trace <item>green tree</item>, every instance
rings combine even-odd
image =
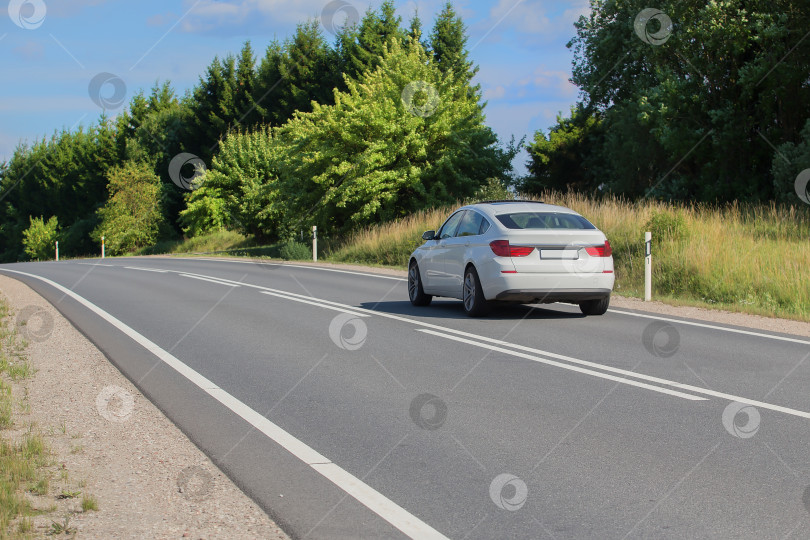
[[[537,194],[547,190],[557,190],[564,191],[568,189],[586,191],[591,187],[592,179],[589,173],[587,162],[594,151],[594,138],[599,135],[599,121],[595,115],[590,114],[582,107],[577,108],[571,107],[571,117],[565,118],[560,114],[557,118],[557,124],[549,129],[548,136],[541,131],[535,133],[533,142],[527,146],[530,157],[528,168],[529,174],[518,183],[518,190]]]
[[[803,39],[810,22],[810,5],[785,0],[741,2],[660,2],[655,6],[673,22],[661,29],[651,20],[646,30],[669,36],[665,42],[654,44],[645,39],[644,26],[634,27],[637,15],[648,5],[640,0],[626,2],[601,1],[592,3],[592,11],[575,24],[577,34],[568,45],[574,50],[573,81],[581,88],[583,104],[597,111],[602,118],[603,141],[594,150],[594,161],[600,163],[585,173],[594,185],[606,184],[609,190],[633,196],[645,195],[668,199],[694,199],[710,201],[771,199],[775,196],[772,172],[773,145],[799,142],[801,128],[810,116],[810,94],[805,83],[810,66],[810,41]]]
[[[58,219],[53,215],[46,223],[42,217],[30,218],[30,227],[23,232],[23,243],[25,252],[32,260],[50,260],[54,258],[55,254],[55,242],[57,241],[59,233],[58,228]]]
[[[368,8],[358,28],[346,28],[339,39],[342,44],[341,48],[344,54],[343,65],[344,73],[351,78],[357,79],[365,72],[373,69],[379,65],[386,45],[394,39],[402,40],[407,36],[401,28],[401,18],[395,14],[396,10],[393,0],[384,0],[377,12]]]
[[[332,104],[332,93],[337,83],[337,73],[333,72],[334,54],[326,43],[316,20],[299,25],[292,39],[286,41],[279,65],[279,74],[283,80],[277,99],[277,110],[274,125],[281,125],[292,117],[295,112],[308,112],[312,110],[312,102],[323,104]]]
[[[478,71],[478,67],[468,59],[469,54],[466,48],[467,40],[466,28],[461,18],[454,9],[452,3],[448,1],[438,15],[429,38],[431,51],[436,64],[443,73],[451,73],[457,78],[469,83]]]
[[[278,223],[268,219],[265,210],[278,194],[276,190],[266,188],[275,184],[276,176],[275,169],[277,158],[272,132],[268,127],[248,132],[233,132],[223,140],[218,155],[214,157],[211,168],[198,180],[199,187],[187,195],[187,209],[181,212],[181,220],[185,233],[193,236],[227,228],[262,238],[271,235],[278,227]]]
[[[119,136],[114,123],[102,116],[96,124],[87,128],[81,127],[73,132],[63,131],[17,148],[6,166],[0,173],[0,260],[15,261],[24,257],[22,232],[29,227],[29,216],[36,215],[56,216],[61,224],[66,227],[63,253],[78,255],[87,253],[92,249],[85,222],[106,199],[106,174],[108,169],[121,163]]]
[[[380,66],[363,74],[357,82],[347,78],[347,93],[336,92],[334,106],[316,105],[311,113],[300,114],[275,131],[272,144],[279,154],[276,170],[279,179],[264,188],[280,194],[271,198],[262,215],[289,227],[280,235],[288,234],[300,224],[315,225],[326,231],[345,230],[370,223],[402,216],[416,209],[435,204],[447,204],[472,195],[487,177],[507,178],[515,149],[504,150],[498,146],[496,136],[484,123],[482,108],[465,83],[446,76],[432,64],[419,42],[411,42],[404,48],[398,38],[385,47]]]
[[[257,77],[254,54],[250,41],[246,41],[240,53],[235,75],[234,100],[234,111],[237,117],[234,124],[247,129],[258,124],[266,113],[261,104],[256,102],[256,95]]]
[[[223,61],[216,57],[207,69],[205,78],[201,78],[200,83],[194,90],[191,102],[192,119],[187,128],[187,140],[192,141],[190,145],[190,151],[201,158],[206,162],[210,161],[219,140],[235,124],[239,117],[235,104],[236,77],[235,58],[229,54]]]
[[[129,161],[124,164],[111,170],[108,177],[109,198],[106,203],[98,212],[101,222],[91,235],[97,243],[104,236],[107,249],[113,255],[123,253],[154,244],[157,238],[162,219],[160,204],[161,180],[147,163]]]
[[[774,180],[774,190],[776,200],[787,204],[799,205],[801,200],[796,190],[796,178],[803,171],[810,168],[810,119],[805,125],[798,143],[787,142],[777,148],[773,156],[772,173]],[[804,187],[810,196],[810,184]]]

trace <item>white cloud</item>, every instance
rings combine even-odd
[[[497,85],[497,86],[484,89],[483,94],[484,100],[495,100],[504,97],[506,93],[505,87],[501,85]]]
[[[23,44],[13,48],[12,51],[21,58],[26,61],[38,59],[42,57],[44,52],[44,48],[41,42],[33,41],[28,41]]]
[[[574,0],[568,3],[566,9],[562,9],[561,3],[547,0],[499,0],[490,10],[487,18],[476,23],[472,28],[475,35],[474,41],[485,39],[490,42],[498,42],[509,36],[519,36],[522,45],[535,45],[540,42],[549,41],[561,35],[573,35],[573,24],[580,16],[589,12],[590,8],[587,0]]]
[[[69,17],[75,15],[87,7],[93,7],[104,3],[108,0],[47,0],[47,16],[62,17]]]
[[[299,0],[293,3],[286,0],[234,0],[228,1],[206,0],[185,0],[185,10],[192,10],[183,19],[180,25],[181,30],[188,33],[230,32],[243,34],[253,32],[282,31],[287,35],[290,26],[311,19],[317,19],[330,0]],[[340,11],[345,15],[346,10],[354,10],[360,18],[369,6],[368,2],[353,0],[346,0],[350,6]]]

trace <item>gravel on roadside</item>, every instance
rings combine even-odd
[[[80,498],[70,515],[70,526],[75,527],[78,538],[244,538],[287,539],[287,535],[111,364],[106,357],[43,298],[19,281],[0,275],[0,290],[14,310],[12,317],[28,318],[28,324],[18,327],[28,343],[27,355],[36,374],[25,382],[30,410],[19,415],[20,422],[31,423],[45,436],[61,469],[68,471],[67,480],[52,479],[50,491],[79,489],[94,496],[98,503],[98,510],[81,512]],[[51,525],[52,516],[45,515],[34,518],[36,536]],[[37,496],[28,495],[29,499],[36,508]]]

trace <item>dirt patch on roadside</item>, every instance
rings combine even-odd
[[[13,318],[28,318],[30,323],[20,327],[20,332],[29,344],[27,355],[36,375],[19,383],[21,393],[27,392],[27,407],[14,417],[19,425],[32,423],[46,438],[53,451],[57,469],[67,471],[51,477],[50,498],[27,495],[35,508],[47,508],[55,496],[80,492],[94,496],[99,510],[82,511],[81,497],[71,498],[60,505],[59,512],[70,516],[69,527],[75,527],[78,538],[288,538],[268,516],[234,484],[108,361],[106,357],[45,300],[24,284],[0,275],[0,290],[14,310]],[[34,532],[39,537],[50,529],[55,518],[52,513],[34,518]]]

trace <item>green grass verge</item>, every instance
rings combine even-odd
[[[22,345],[18,342],[11,322],[9,305],[0,297],[0,538],[29,538],[32,531],[32,522],[30,517],[36,514],[24,496],[24,491],[39,492],[48,490],[49,476],[46,469],[50,461],[50,452],[43,437],[31,430],[24,434],[17,442],[10,440],[1,432],[14,426],[13,413],[14,407],[10,381],[21,379],[32,375]]]

